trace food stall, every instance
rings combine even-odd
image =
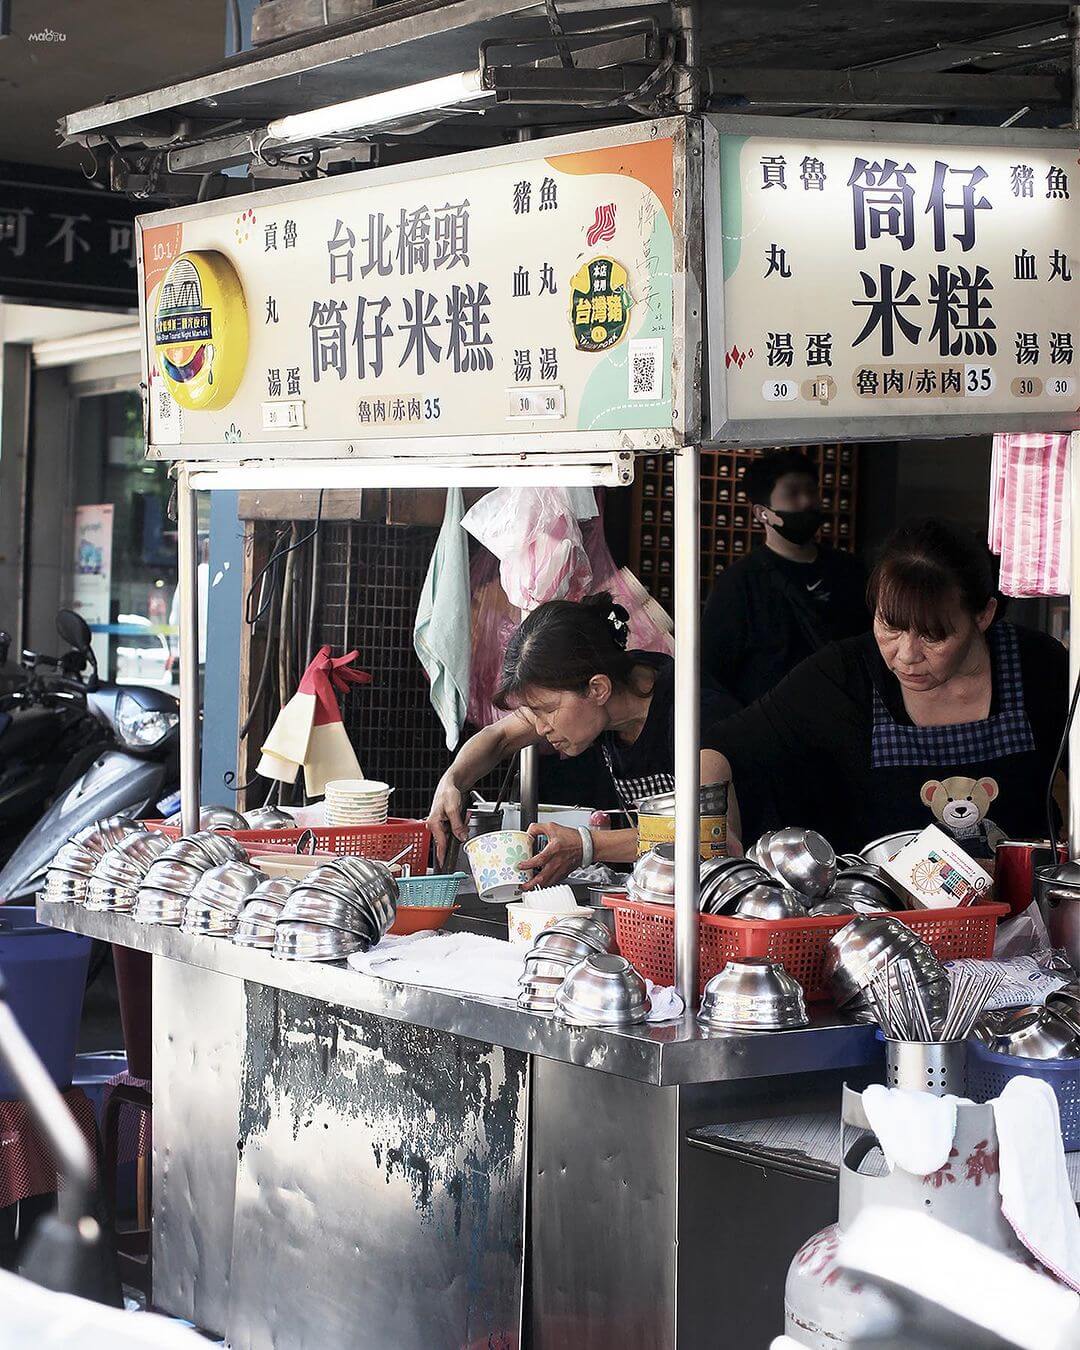
[[[834,1205],[829,1188],[794,1202],[753,1194],[689,1135],[717,1123],[836,1109],[840,1085],[880,1073],[873,1029],[816,1004],[808,1026],[766,1033],[711,1030],[693,1016],[699,989],[698,462],[701,439],[770,443],[1075,425],[1073,377],[1010,375],[1019,305],[1013,255],[1075,245],[1045,197],[1026,237],[981,204],[1021,147],[1043,178],[1072,152],[1067,136],[971,131],[822,124],[738,124],[677,118],[575,135],[303,185],[142,217],[139,230],[149,455],[176,462],[180,535],[183,831],[197,830],[199,772],[195,492],[507,484],[626,487],[637,455],[666,453],[675,459],[676,787],[672,972],[690,1009],[677,1021],[616,1029],[577,1026],[511,1004],[401,985],[339,966],[286,961],[212,937],[56,899],[39,903],[42,921],[152,954],[154,973],[154,1303],[246,1348],[290,1344],[695,1346],[745,1334],[751,1273],[781,1265]],[[916,245],[923,271],[967,254],[979,212],[979,265],[993,271],[1008,351],[998,370],[976,295],[971,327],[983,346],[946,360],[924,324],[921,349],[893,362],[897,292],[851,292],[864,268],[835,244],[836,222],[851,215],[851,164],[899,155],[930,183],[948,144],[962,147],[964,167],[940,201],[940,249],[932,212]],[[894,183],[864,218],[869,236],[898,246],[914,202]],[[862,302],[880,361],[815,336],[847,333]],[[1040,323],[1066,331],[1068,295],[1039,290]],[[772,248],[783,291],[763,292],[757,248]],[[733,1194],[754,1213],[752,1245],[733,1222]],[[823,355],[812,378],[794,351]],[[765,336],[769,376],[750,357]],[[524,343],[535,349],[536,379],[519,358]],[[823,283],[820,266],[835,255],[837,277]]]

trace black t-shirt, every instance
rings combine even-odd
[[[652,667],[657,674],[645,723],[637,739],[628,745],[613,730],[602,733],[598,745],[612,776],[621,809],[632,809],[641,798],[672,791],[674,787],[674,660],[668,655],[642,651],[632,651],[628,654],[640,665]],[[713,690],[701,688],[701,726],[703,734],[710,726],[736,711],[736,706],[729,696]]]
[[[1060,643],[1043,634],[999,622],[988,631],[994,680],[990,716],[983,721],[940,727],[916,728],[905,711],[901,688],[883,662],[871,633],[828,646],[800,665],[767,696],[712,729],[703,741],[730,759],[736,794],[741,780],[772,783],[781,807],[786,799],[813,803],[805,818],[784,822],[816,828],[840,851],[855,851],[870,841],[898,830],[919,830],[934,822],[958,839],[974,857],[988,857],[1000,838],[1043,838],[1046,832],[1045,799],[1050,772],[1064,727],[1068,693],[1067,653]],[[793,764],[799,781],[789,782]]]
[[[860,563],[849,554],[821,546],[813,564],[790,561],[763,546],[718,574],[704,611],[702,622],[702,681],[714,689],[725,690],[745,707],[774,687],[793,668],[827,643],[856,635],[870,627],[865,598],[865,578]]]

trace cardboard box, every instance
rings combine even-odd
[[[951,838],[935,825],[930,825],[884,866],[885,870],[911,894],[915,908],[952,908],[982,903],[990,899],[992,877],[981,867]]]

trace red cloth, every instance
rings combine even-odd
[[[0,1209],[33,1196],[52,1193],[58,1189],[56,1166],[51,1153],[36,1125],[25,1102],[21,1100],[0,1101]],[[82,1089],[72,1087],[62,1094],[97,1163],[97,1127],[92,1103]]]

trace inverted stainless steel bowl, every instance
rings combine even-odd
[[[566,977],[556,996],[557,1009],[564,1020],[590,1025],[613,1026],[636,1024],[643,1021],[651,1006],[643,979],[625,957],[609,954],[592,954],[573,967]]]
[[[556,932],[574,937],[588,944],[597,952],[610,952],[615,948],[614,935],[610,928],[593,917],[591,913],[568,915],[558,920],[548,931]]]
[[[271,928],[275,925],[282,911],[280,906],[275,902],[257,898],[257,890],[251,896],[241,912],[241,916],[245,921],[263,924]]]
[[[838,1006],[844,1007],[861,995],[877,973],[899,957],[909,961],[931,1016],[943,1016],[949,995],[948,975],[932,951],[915,932],[892,915],[858,915],[830,938],[826,947],[824,973]]]
[[[868,862],[879,865],[889,861],[906,846],[918,837],[918,831],[900,831],[874,840],[864,845],[860,851],[860,856]]]
[[[852,916],[857,912],[852,904],[838,898],[830,898],[818,902],[811,907],[809,911],[810,917],[829,917]]]
[[[258,900],[275,905],[279,910],[286,902],[297,884],[296,879],[287,877],[270,877],[262,881],[251,894],[250,901]]]
[[[202,875],[191,892],[191,898],[201,904],[209,905],[234,915],[238,914],[255,888],[264,878],[264,874],[246,863],[228,862],[209,869]]]
[[[772,834],[768,847],[769,858],[781,880],[793,890],[812,899],[824,897],[836,878],[837,871],[836,856],[832,846],[816,831],[809,829],[786,828]]]
[[[181,930],[187,933],[226,937],[231,935],[235,928],[237,920],[237,915],[203,903],[190,897],[185,906],[181,924]]]
[[[631,879],[627,885],[627,894],[629,899],[640,902],[671,907],[674,903],[674,896],[670,893],[659,893],[637,887]]]
[[[126,816],[114,815],[91,826],[84,827],[71,838],[99,857],[131,834],[140,832],[145,828]]]
[[[99,855],[70,839],[57,852],[48,869],[86,877],[93,873]]]
[[[524,976],[531,977],[562,980],[569,971],[581,958],[580,956],[566,957],[545,954],[543,950],[534,949],[524,958]]]
[[[727,896],[721,912],[729,917],[760,920],[779,920],[808,917],[807,907],[793,892],[774,883],[752,882]]]
[[[670,844],[660,844],[655,846],[637,860],[631,875],[631,884],[637,889],[659,895],[674,896],[675,881],[674,846]]]
[[[68,873],[51,872],[46,873],[46,879],[41,893],[46,900],[79,903],[84,902],[89,878]]]
[[[263,830],[283,828],[294,828],[296,821],[288,812],[272,806],[264,806],[243,812],[246,826],[250,830]]]
[[[276,925],[273,954],[277,959],[307,961],[339,961],[358,951],[366,951],[369,945],[365,940],[355,935],[314,923],[296,921],[280,922]]]
[[[211,852],[197,834],[172,840],[160,859],[177,862],[204,871],[209,867],[232,859],[219,856],[216,850]]]
[[[103,911],[108,910],[128,911],[134,907],[136,895],[136,884],[124,885],[102,877],[96,876],[89,879],[83,904],[89,910]]]
[[[1038,1060],[1080,1059],[1080,1039],[1075,1030],[1052,1009],[1042,1007],[1018,1010],[1013,1016],[1001,1020],[986,1042],[988,1048],[995,1053]]]
[[[243,845],[229,835],[210,830],[201,830],[187,837],[198,845],[212,862],[218,864],[232,861],[247,862],[248,855]]]
[[[174,892],[179,895],[188,896],[209,866],[205,863],[197,867],[193,864],[162,855],[151,864],[144,876],[144,884],[149,887]]]
[[[577,935],[559,932],[547,928],[538,934],[531,952],[549,956],[568,958],[578,961],[589,956],[592,951],[590,944]]]
[[[298,921],[315,923],[359,936],[373,943],[381,936],[366,906],[323,893],[318,893],[302,887],[296,889],[286,902],[279,915],[279,921],[288,922]]]
[[[168,926],[177,926],[181,924],[188,898],[170,890],[164,890],[149,886],[144,882],[137,892],[132,917],[136,922],[148,924],[160,924]]]
[[[727,1029],[786,1029],[806,1025],[808,1020],[802,987],[780,964],[763,958],[745,958],[730,962],[706,984],[698,1016],[706,1024]]]

